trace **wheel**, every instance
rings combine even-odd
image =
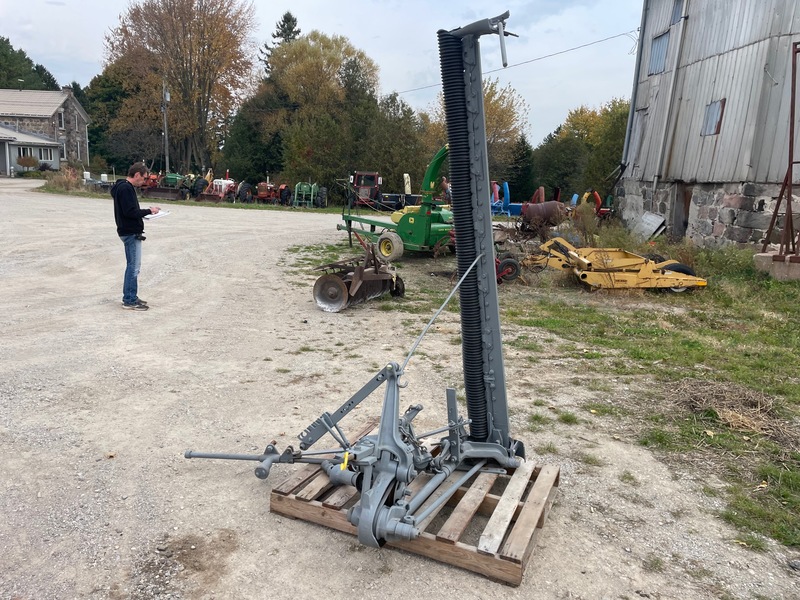
[[[695,272],[689,266],[679,263],[672,263],[674,264],[667,265],[664,269],[664,271],[670,271],[686,275],[692,276],[696,276]],[[691,288],[685,286],[683,287],[674,287],[668,289],[674,293],[683,293]]]
[[[341,278],[335,275],[330,274],[326,274],[317,279],[314,285],[313,294],[317,306],[324,311],[329,312],[338,312],[344,309],[348,305],[349,299],[349,294],[347,286]]]
[[[394,287],[390,291],[390,295],[393,297],[403,297],[405,292],[405,288],[404,283],[400,276],[396,276],[394,283]]]
[[[516,259],[510,258],[505,258],[498,263],[497,270],[498,279],[507,282],[512,281],[520,276],[520,264]]]
[[[252,202],[253,196],[252,185],[248,183],[243,183],[239,190],[238,197],[239,201],[245,203]]]
[[[377,250],[379,257],[383,259],[386,262],[390,262],[398,259],[403,255],[404,247],[402,240],[398,234],[392,231],[386,231],[380,235],[377,244]]]

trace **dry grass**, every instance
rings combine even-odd
[[[775,400],[763,393],[735,384],[709,381],[687,378],[671,386],[667,394],[675,403],[688,407],[693,413],[698,414],[713,411],[722,422],[732,430],[762,434],[794,450],[800,449],[800,432],[797,427],[781,418],[775,408]]]

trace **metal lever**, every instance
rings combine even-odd
[[[449,32],[456,37],[463,38],[473,34],[476,38],[484,35],[497,33],[500,38],[501,53],[503,68],[508,66],[505,42],[505,36],[510,36],[519,37],[515,34],[505,31],[505,21],[510,17],[510,12],[508,11],[494,18],[480,20]]]

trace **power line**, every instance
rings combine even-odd
[[[484,72],[484,75],[520,66],[564,54],[605,42],[619,37],[628,36],[637,32],[637,30],[631,30],[625,32],[594,41],[557,52],[545,55],[521,62],[509,65],[504,68],[500,68]],[[416,88],[397,92],[399,94],[403,94],[432,88],[441,87],[441,83]]]

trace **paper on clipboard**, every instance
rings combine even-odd
[[[159,218],[171,214],[171,211],[159,211],[158,213],[154,214],[145,215],[143,219],[151,220]]]

